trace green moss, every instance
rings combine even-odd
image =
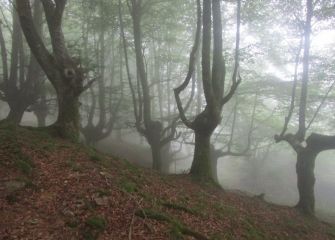
[[[137,191],[137,187],[136,183],[133,182],[126,179],[124,179],[120,182],[120,186],[122,189],[123,190],[129,193],[132,193]]]
[[[327,232],[327,234],[331,237],[335,239],[335,227],[334,226],[330,228]]]
[[[98,236],[99,235],[96,235],[93,233],[89,231],[85,232],[83,234],[83,239],[86,240],[96,240]]]
[[[99,236],[102,231],[104,231],[107,226],[107,223],[103,216],[92,216],[88,218],[85,223],[86,227],[83,231],[83,239],[88,240],[93,240],[98,239]]]
[[[73,159],[69,159],[71,160],[67,161],[67,166],[71,168],[71,170],[77,172],[81,171],[81,169],[80,165],[78,165]]]
[[[254,226],[253,225],[251,220],[245,220],[243,223],[247,231],[247,239],[260,240],[264,240],[266,239],[263,233],[258,229]]]
[[[72,218],[67,220],[66,221],[66,225],[71,228],[75,228],[79,226],[80,223],[78,219],[74,218]]]
[[[147,218],[154,219],[160,221],[164,221],[170,224],[172,228],[174,233],[174,237],[178,237],[179,233],[183,235],[191,236],[195,238],[196,239],[208,239],[207,237],[189,228],[182,223],[176,219],[164,213],[160,212],[150,209],[142,209],[135,212],[135,215],[145,219]]]
[[[43,145],[42,149],[43,147],[43,151],[44,150],[49,152],[56,149],[56,147],[54,143],[55,142],[49,141],[48,141]]]
[[[172,225],[170,230],[169,235],[171,240],[183,240],[184,238],[183,234],[182,233],[179,228],[174,225]]]
[[[94,162],[102,162],[104,159],[99,153],[96,149],[92,148],[86,148],[88,152],[90,160]]]
[[[210,238],[210,240],[232,240],[236,239],[232,233],[226,232],[224,233],[217,233],[213,234]]]
[[[27,162],[23,160],[17,160],[16,163],[17,168],[23,173],[28,175],[31,174],[32,170],[32,166]]]
[[[215,212],[214,212],[217,217],[224,218],[226,217],[231,218],[237,215],[238,211],[237,209],[231,206],[229,206],[220,202],[218,203],[213,205]]]
[[[93,229],[96,230],[102,231],[106,228],[107,224],[106,220],[101,216],[93,216],[89,218],[86,221],[87,226],[88,226]]]
[[[102,157],[98,156],[100,155],[95,154],[94,155],[90,155],[90,160],[95,162],[99,162],[103,160]]]
[[[177,222],[171,218],[171,217],[166,214],[150,209],[142,209],[137,211],[136,211],[135,215],[144,218],[148,218],[157,220],[162,221],[166,221],[171,223],[172,222]],[[178,223],[177,225],[179,225]]]
[[[16,197],[16,193],[11,193],[13,194],[10,194],[6,196],[6,200],[9,204],[13,204],[17,202],[18,200],[17,195]]]
[[[200,215],[200,212],[195,209],[190,208],[180,204],[167,202],[162,203],[163,206],[168,208],[178,210],[194,215]]]
[[[138,174],[140,173],[139,168],[134,165],[128,161],[126,160],[121,161],[123,162],[126,169],[130,171],[130,172],[134,174]]]
[[[111,195],[111,191],[108,189],[98,189],[96,192],[98,193],[99,197],[110,196]]]

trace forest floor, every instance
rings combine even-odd
[[[45,131],[1,125],[0,130],[0,239],[60,239],[64,240],[79,239],[106,239],[110,240],[125,239],[139,240],[144,239],[230,239],[273,240],[277,239],[318,240],[335,239],[335,226],[302,216],[293,208],[273,205],[265,202],[260,197],[253,197],[222,190],[215,186],[198,184],[186,175],[173,176],[161,175],[153,171],[136,167],[124,160],[102,154],[90,148],[59,139],[52,138]]]

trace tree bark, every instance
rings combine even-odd
[[[217,167],[218,161],[219,156],[215,155],[215,154],[212,150],[210,154],[211,162],[211,166],[212,178],[214,181],[214,182],[219,184],[219,180]]]
[[[152,160],[152,168],[157,171],[161,172],[162,170],[162,164],[161,147],[160,148],[159,144],[153,144],[152,146],[151,144]]]
[[[297,183],[299,194],[299,203],[295,206],[304,213],[308,215],[314,215],[315,204],[314,189],[315,181],[314,170],[315,166],[315,162],[318,152],[309,148],[307,148],[297,153],[297,162],[296,167],[297,179]]]
[[[57,92],[58,100],[58,117],[55,126],[59,133],[60,137],[70,139],[76,141],[79,137],[79,122],[80,118],[79,111],[79,96],[71,91],[71,89],[64,90]]]
[[[46,125],[46,123],[47,111],[34,111],[35,117],[36,115],[37,123],[38,127],[45,127]]]
[[[207,132],[200,131],[196,129],[195,132],[195,145],[194,156],[190,172],[193,177],[198,180],[203,181],[212,181],[213,179],[211,171],[212,171],[210,157],[210,140],[212,133],[211,131]]]
[[[28,106],[23,106],[19,103],[21,102],[19,100],[16,105],[15,103],[15,106],[11,104],[9,113],[8,114],[6,118],[6,121],[8,121],[16,125],[18,125],[21,121],[25,111]]]

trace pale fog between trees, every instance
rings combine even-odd
[[[67,134],[69,124],[79,132],[79,140],[102,151],[128,160],[136,164],[168,174],[190,173],[200,179],[217,181],[223,188],[261,196],[267,201],[290,206],[297,204],[305,211],[335,222],[335,38],[335,0],[272,0],[212,1],[212,5],[198,0],[127,0],[88,0],[68,1],[59,23],[42,10],[41,1],[31,1],[31,9],[25,7],[26,1],[12,1],[0,0],[0,118],[25,126],[44,127],[58,122],[63,136]]]

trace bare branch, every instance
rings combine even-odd
[[[85,91],[91,87],[93,83],[97,81],[99,78],[100,77],[96,77],[96,78],[89,80],[87,84],[85,86],[84,85],[80,91],[80,93],[81,93]]]
[[[335,85],[335,81],[334,80],[332,84],[329,88],[327,92],[322,99],[320,104],[316,110],[306,129],[306,131],[308,130],[313,123],[321,109],[321,108],[328,97],[330,93]]]
[[[229,152],[230,152],[233,140],[235,127],[236,123],[237,112],[238,100],[236,96],[236,99],[234,107],[233,119],[231,129],[230,137],[227,145],[228,151]]]
[[[296,89],[297,88],[298,76],[298,69],[300,61],[300,57],[302,49],[303,40],[303,36],[301,36],[300,44],[299,45],[298,52],[296,56],[295,63],[295,70],[293,83],[291,97],[291,101],[287,117],[285,117],[285,120],[282,132],[281,132],[280,136],[284,136],[285,132],[286,133],[288,126],[289,123],[293,114],[293,111],[295,107]]]

